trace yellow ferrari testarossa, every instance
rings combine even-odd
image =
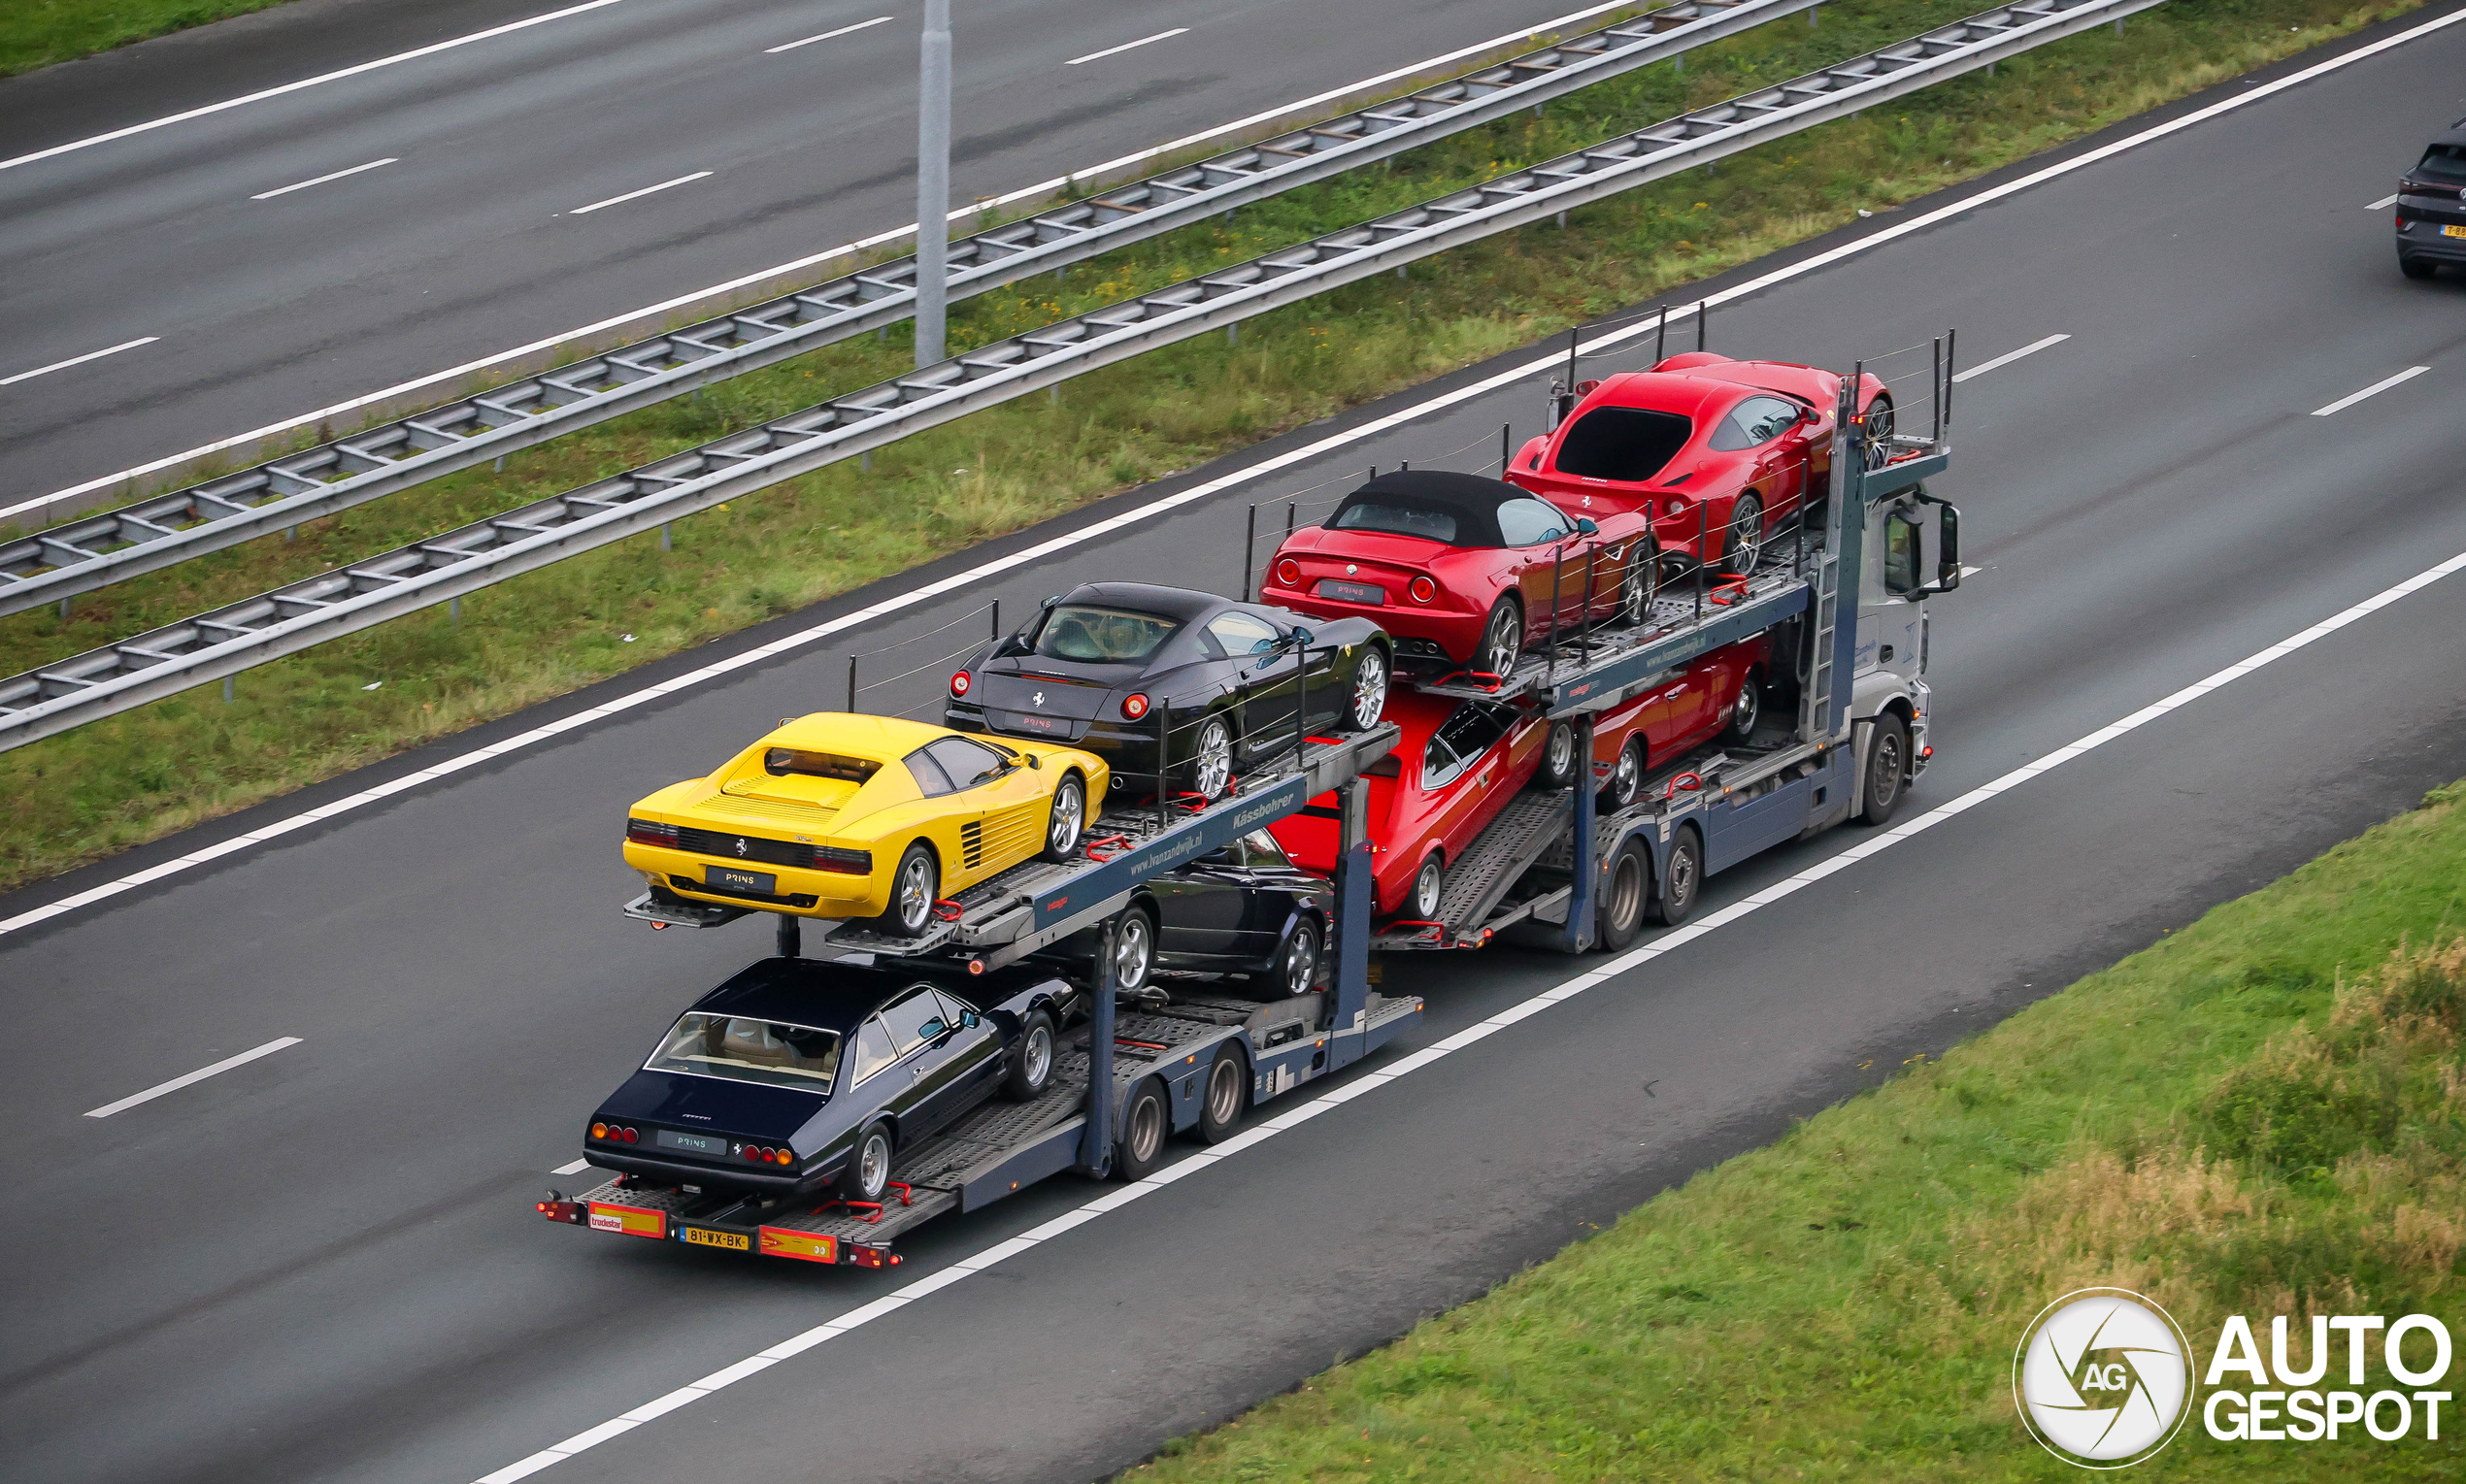
[[[924,723],[861,714],[823,711],[785,722],[708,776],[664,787],[629,810],[623,858],[652,884],[682,897],[806,916],[871,919],[894,936],[918,937],[933,923],[935,902],[1036,857],[1067,861],[1079,845],[1093,801],[1106,797],[1110,770],[1100,757],[1065,746],[974,737]]]

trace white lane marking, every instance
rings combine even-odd
[[[1160,33],[1065,61],[1064,65],[1076,66],[1083,63],[1116,55],[1156,42],[1188,33],[1189,27],[1178,27]]]
[[[1955,383],[1963,382],[2070,339],[2069,334],[2055,334],[1954,375],[1952,379]]]
[[[721,298],[738,290],[916,235],[916,223],[910,224],[619,314],[253,430],[0,509],[0,520],[383,403],[632,323]],[[1532,27],[1448,52],[1160,145],[952,211],[950,222],[974,217],[980,211],[1050,195],[1075,180],[1101,179],[1126,168],[1261,124],[1277,122],[1334,100],[1350,98],[1401,80],[1415,78],[1466,57],[1483,55],[1536,35],[1555,33],[1569,24],[1631,5],[1634,0],[1610,0]]]
[[[714,172],[705,170],[613,197],[579,208],[573,209],[564,214],[583,214],[611,206],[630,201],[711,176]]]
[[[95,360],[156,342],[160,337],[148,336],[0,379],[0,386],[5,386]],[[1,516],[14,511],[0,511]]]
[[[2430,368],[2425,366],[2415,366],[2314,411],[2311,415],[2321,417],[2328,416],[2428,372]]]
[[[2460,570],[2466,570],[2465,551],[2292,636],[1899,826],[1868,838],[1772,886],[1516,1004],[1429,1047],[1352,1079],[1210,1150],[1199,1152],[1020,1236],[1005,1240],[879,1299],[484,1476],[477,1484],[512,1484],[603,1442],[946,1287],[1301,1124],[1343,1104],[1401,1078],[1783,900],[2124,736]]]
[[[819,42],[864,30],[889,21],[894,17],[884,16],[842,27],[777,47],[765,49],[765,54],[778,54]]]
[[[352,176],[396,162],[400,157],[387,157],[251,196],[251,201],[264,201],[313,186]]]
[[[588,1161],[584,1159],[577,1159],[550,1171],[554,1175],[569,1176],[581,1173],[588,1167]]]
[[[283,1037],[89,1111],[83,1115],[89,1118],[101,1119],[194,1084],[289,1046],[301,1043],[301,1037]]]
[[[1554,351],[1363,424],[1014,553],[913,589],[664,681],[334,802],[0,921],[1,937],[342,814],[370,806],[471,767],[552,741],[565,733],[701,685],[944,595],[979,584],[1064,550],[1096,542],[1212,495],[1391,431],[1396,427],[1562,366],[1564,353]],[[2061,176],[2394,46],[2466,19],[2465,9],[2103,148],[1973,195],[1704,298],[1706,309],[1745,298]],[[1655,332],[1654,322],[1643,320],[1589,343],[1599,349]],[[1699,306],[1673,310],[1671,319],[1683,320]]]
[[[2379,211],[2392,206],[2399,198],[2397,194],[2392,194],[2368,205],[2366,210],[2373,211]]]
[[[334,82],[438,53],[619,3],[621,0],[587,0],[581,4],[314,77],[0,161],[2,171]]]

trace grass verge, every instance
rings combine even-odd
[[[17,75],[165,34],[269,8],[285,0],[13,0],[0,7],[0,78]]]
[[[2040,1306],[2082,1286],[2124,1286],[2162,1302],[2189,1334],[2201,1367],[2226,1315],[2248,1314],[2267,1345],[2270,1314],[2435,1314],[2455,1326],[2466,1246],[2466,856],[2465,783],[1951,1050],[1805,1123],[1774,1146],[1725,1162],[1489,1294],[1212,1434],[1180,1442],[1130,1477],[1163,1481],[1653,1479],[2080,1479],[2026,1437],[2010,1399],[2013,1347]],[[2426,1479],[2466,1477],[2466,1444],[2446,1408],[2440,1441],[2376,1442],[2349,1426],[2338,1443],[2217,1443],[2193,1420],[2143,1472],[2171,1479]],[[2375,1368],[2367,1390],[2396,1385]]]
[[[643,536],[467,598],[459,628],[438,610],[249,672],[230,706],[209,687],[0,755],[0,888],[21,884],[518,709],[1521,345],[1977,175],[2412,6],[2412,0],[2183,0],[2132,19],[2121,37],[2098,30],[1815,131],[1574,213],[1568,228],[1531,227],[1250,321],[1237,349],[1205,338],[1074,380],[1053,403],[1029,398],[920,435],[878,454],[871,474],[843,463],[680,524],[673,552]],[[981,344],[1186,278],[1881,45],[1970,12],[1973,0],[1872,0],[1825,7],[1817,28],[1792,17],[1642,74],[1276,201],[966,303],[953,313],[952,346]],[[77,599],[66,621],[48,609],[0,620],[0,674],[16,673],[562,489],[897,374],[911,354],[897,333],[845,344],[515,456],[504,471],[473,470],[299,529],[297,541],[261,541]]]

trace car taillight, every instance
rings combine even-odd
[[[1685,507],[1683,502],[1675,498],[1668,503],[1667,514],[1675,516],[1683,512]]]
[[[678,845],[679,828],[676,824],[630,818],[626,821],[626,838],[627,841],[673,848]]]
[[[1288,557],[1278,562],[1275,569],[1276,579],[1281,585],[1290,588],[1297,588],[1301,585],[1302,572],[1297,562]]]
[[[839,847],[815,846],[812,853],[814,869],[836,874],[870,874],[873,869],[871,852]]]
[[[965,670],[952,674],[950,682],[950,692],[954,697],[964,697],[968,692],[972,683],[972,676]]]
[[[1124,718],[1135,721],[1144,718],[1150,709],[1150,700],[1146,694],[1134,692],[1123,700],[1120,706],[1120,711]]]
[[[785,1166],[792,1164],[794,1156],[792,1150],[785,1148],[782,1148],[776,1151],[775,1160],[779,1165]]]
[[[590,1126],[589,1134],[592,1138],[607,1138],[610,1133],[609,1126],[603,1122],[596,1122]]]
[[[1434,601],[1437,591],[1434,581],[1428,576],[1419,576],[1412,579],[1408,589],[1411,596],[1415,601],[1425,604]]]
[[[629,1144],[637,1142],[638,1138],[637,1131],[631,1127],[625,1127],[616,1132],[622,1142]]]

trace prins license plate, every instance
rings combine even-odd
[[[1316,595],[1328,600],[1367,606],[1383,606],[1385,602],[1384,588],[1380,585],[1322,578],[1316,586]]]
[[[687,1226],[683,1228],[683,1239],[688,1244],[702,1245],[741,1251],[750,1250],[750,1237],[745,1235]]]
[[[729,891],[764,895],[777,894],[777,878],[775,874],[752,872],[718,866],[705,867],[705,881],[707,885],[722,888]]]

